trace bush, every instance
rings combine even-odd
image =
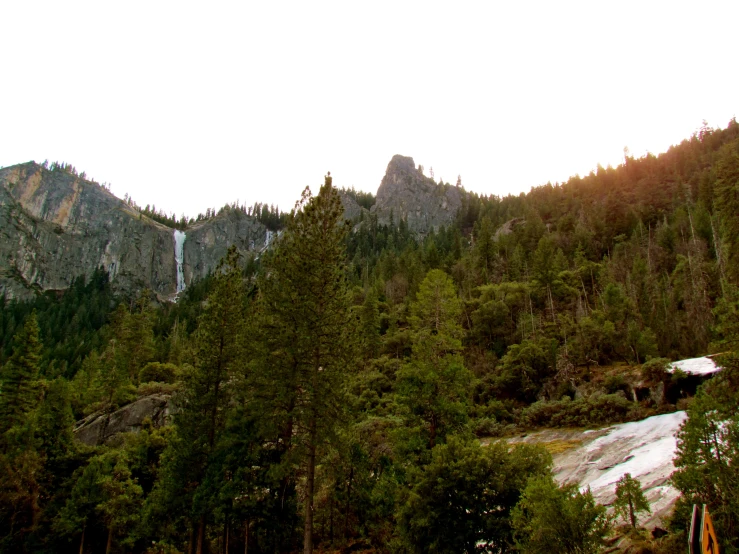
[[[670,361],[665,358],[654,358],[649,360],[642,365],[641,372],[642,378],[646,381],[652,383],[658,383],[664,381],[667,375],[667,368]]]
[[[141,370],[139,374],[139,382],[142,383],[154,382],[167,383],[174,383],[179,368],[173,364],[169,363],[149,362]]]
[[[117,407],[123,406],[128,404],[136,400],[137,396],[137,390],[135,386],[131,384],[127,384],[120,387],[116,390],[112,398],[112,404]]]
[[[633,419],[635,406],[621,394],[607,394],[572,400],[566,397],[561,400],[551,401],[538,401],[523,410],[520,420],[521,425],[535,427],[543,426],[556,427],[580,427],[628,421]]]
[[[142,397],[157,394],[173,394],[178,388],[178,384],[173,384],[158,382],[147,382],[139,385],[137,391],[137,396]]]
[[[619,391],[622,391],[627,394],[630,392],[630,387],[625,381],[623,375],[610,375],[605,378],[604,384],[604,388],[607,394],[615,394]]]
[[[528,554],[594,554],[601,551],[606,537],[610,530],[610,524],[605,507],[595,502],[590,490],[581,493],[575,483],[558,487],[550,475],[530,479],[519,502],[513,511],[511,519],[518,551]]]
[[[501,436],[504,432],[505,426],[502,425],[493,418],[485,417],[472,422],[473,433],[478,437],[484,437]]]

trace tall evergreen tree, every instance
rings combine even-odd
[[[303,553],[310,554],[313,550],[314,498],[316,490],[316,464],[326,439],[333,435],[342,418],[345,381],[353,360],[353,325],[346,279],[345,228],[340,197],[328,178],[315,198],[307,187],[274,252],[265,263],[265,270],[259,284],[261,329],[268,355],[265,362],[265,394],[269,396],[285,442],[291,444],[291,453],[299,462],[305,474],[304,528]]]
[[[373,358],[378,355],[380,344],[380,320],[377,293],[373,287],[369,287],[366,293],[364,302],[361,308],[360,315],[360,324],[361,328],[363,353],[366,358]]]
[[[413,335],[412,359],[398,372],[398,392],[400,402],[407,407],[410,425],[420,429],[429,448],[433,448],[439,437],[443,437],[450,431],[464,422],[466,417],[465,402],[471,377],[465,366],[461,355],[463,330],[459,321],[461,314],[461,305],[451,278],[441,270],[431,270],[420,286],[416,301],[412,306],[411,324]]]
[[[39,336],[39,329],[35,310],[26,320],[22,329],[16,336],[14,340],[15,346],[14,351],[10,359],[3,369],[0,393],[0,434],[5,434],[11,427],[24,422],[29,412],[35,407],[38,398],[37,389],[37,383],[42,346]]]
[[[738,262],[739,258],[739,219],[737,215],[739,211],[739,138],[723,146],[720,151],[716,165],[716,206],[720,219],[724,237],[724,244],[725,252],[721,253],[726,259],[726,266],[731,277],[734,282],[739,278]]]
[[[232,247],[217,268],[213,291],[201,316],[194,338],[192,369],[185,374],[182,392],[179,399],[179,410],[175,417],[176,435],[167,454],[168,462],[160,488],[168,502],[189,503],[189,511],[197,521],[196,552],[200,554],[207,549],[204,543],[208,514],[212,509],[217,490],[204,484],[211,458],[223,433],[232,401],[235,383],[244,375],[244,303],[245,293],[236,249]]]

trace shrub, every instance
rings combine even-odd
[[[173,364],[169,363],[149,362],[141,370],[139,374],[139,382],[142,383],[154,382],[167,383],[174,383],[178,368]]]
[[[623,392],[628,394],[630,390],[629,385],[625,381],[622,375],[610,375],[606,377],[604,383],[604,387],[607,394],[615,394],[619,391],[623,391]]]
[[[652,358],[643,364],[641,370],[642,378],[646,381],[652,383],[658,383],[663,381],[668,374],[667,371],[667,367],[670,362],[667,358]]]
[[[634,404],[626,399],[622,394],[607,394],[572,400],[566,397],[561,400],[551,401],[537,401],[522,411],[520,423],[526,426],[579,427],[626,421],[633,419]]]
[[[493,418],[486,417],[473,421],[472,424],[474,434],[478,437],[482,437],[501,436],[503,432],[504,426],[498,422]]]
[[[551,553],[572,554],[594,554],[601,551],[610,528],[610,524],[605,507],[596,503],[590,491],[580,492],[576,484],[571,484],[558,487],[550,475],[530,479],[519,502],[513,511],[511,519],[518,551],[528,554],[547,554]]]

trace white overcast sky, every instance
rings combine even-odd
[[[319,185],[329,169],[335,184],[375,192],[393,154],[407,155],[453,184],[459,173],[467,190],[504,195],[591,171],[598,163],[618,165],[626,145],[634,155],[660,152],[690,136],[706,120],[711,127],[724,127],[739,110],[736,30],[739,17],[739,1],[640,2],[482,2],[320,2],[163,2],[10,1],[0,3],[0,166],[32,160],[68,161],[100,182],[109,182],[117,196],[129,192],[140,205],[150,203],[171,213],[192,215],[233,201],[274,203],[289,210],[305,185]]]

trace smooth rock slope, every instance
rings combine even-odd
[[[555,478],[561,483],[578,483],[582,489],[590,488],[597,502],[606,505],[612,504],[615,498],[615,484],[626,472],[639,480],[652,509],[652,514],[640,517],[640,524],[651,528],[662,523],[671,510],[679,495],[678,491],[670,485],[669,479],[675,468],[672,462],[677,448],[676,434],[687,416],[684,411],[650,417],[641,421],[620,424],[602,429],[585,431],[553,429],[536,432],[512,442],[570,445],[571,447],[553,455]]]

